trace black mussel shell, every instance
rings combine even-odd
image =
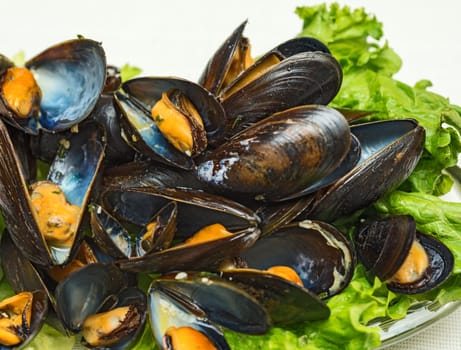
[[[58,316],[67,331],[73,333],[78,333],[81,329],[83,322],[88,316],[97,312],[104,304],[108,298],[120,292],[126,285],[126,280],[124,275],[118,268],[113,265],[109,264],[94,263],[86,266],[72,273],[58,284],[55,290],[55,294]]]
[[[252,211],[238,203],[219,196],[200,191],[149,187],[135,188],[107,188],[102,196],[104,206],[115,216],[121,219],[143,227],[149,223],[155,213],[172,201],[177,202],[177,232],[174,240],[184,240],[206,226],[218,223],[223,225],[233,235],[192,245],[176,245],[160,251],[149,253],[139,257],[118,261],[119,266],[124,270],[135,272],[143,271],[155,273],[186,269],[202,270],[207,269],[216,270],[228,260],[233,258],[250,245],[259,237],[258,218]]]
[[[17,325],[18,329],[15,332],[22,333],[22,337],[26,339],[19,344],[14,346],[8,346],[0,344],[0,350],[16,350],[25,348],[27,344],[31,342],[40,331],[45,321],[48,314],[48,300],[47,296],[44,291],[40,290],[34,290],[30,291],[26,291],[32,293],[32,302],[31,319],[29,325]],[[22,322],[25,323],[25,317]]]
[[[194,105],[202,118],[206,132],[208,143],[212,145],[220,141],[223,135],[226,119],[224,111],[220,103],[206,90],[197,84],[180,78],[147,77],[133,79],[122,84],[122,89],[115,94],[117,104],[123,113],[122,127],[126,139],[133,147],[146,156],[167,164],[190,170],[194,165],[193,160],[173,147],[160,132],[151,116],[151,110],[157,101],[161,99],[162,93],[174,89],[178,90],[186,95]]]
[[[104,340],[115,340],[110,345],[102,346],[92,346],[87,342],[85,338],[82,338],[82,344],[89,348],[104,350],[121,350],[131,348],[139,339],[142,333],[147,317],[147,297],[144,292],[135,287],[128,287],[123,289],[113,296],[113,302],[108,302],[100,309],[96,311],[99,313],[109,311],[116,308],[128,306],[136,309],[135,312],[139,318],[139,322],[133,322],[131,320],[124,320],[125,324],[123,326],[124,330],[120,333],[116,331],[112,334],[106,335]]]
[[[327,319],[330,315],[330,311],[326,304],[318,296],[306,289],[292,282],[263,271],[252,269],[232,269],[222,271],[221,276],[227,279],[252,295],[266,308],[271,318],[272,322],[275,326],[285,326],[308,321]]]
[[[7,57],[1,54],[0,55],[0,74],[6,69],[7,69],[14,66],[14,63]]]
[[[33,74],[41,91],[40,111],[37,119],[33,118],[19,119],[11,109],[4,104],[0,103],[6,121],[16,127],[30,134],[37,134],[40,129],[52,132],[56,132],[66,130],[83,121],[90,113],[98,100],[104,85],[106,74],[106,66],[105,53],[100,43],[89,39],[77,39],[66,41],[50,47],[24,64]]]
[[[27,259],[24,256],[18,248],[13,243],[7,230],[3,231],[0,246],[0,256],[2,264],[2,269],[5,277],[12,289],[17,293],[24,291],[40,290],[47,294],[51,302],[53,302],[53,298],[49,293],[48,289],[43,280],[42,275],[36,267]]]
[[[371,276],[376,276],[387,284],[388,289],[397,293],[412,294],[427,292],[442,284],[450,275],[453,269],[454,263],[454,256],[445,245],[434,237],[423,233],[416,230],[416,223],[410,215],[400,215],[377,219],[371,219],[362,224],[353,236],[358,258],[369,272]],[[420,279],[411,283],[400,283],[389,280],[398,271],[407,257],[414,240],[418,241],[423,247],[428,255],[429,261],[429,267]]]
[[[277,51],[281,53],[285,57],[289,57],[302,52],[313,52],[317,51],[322,52],[327,54],[331,54],[329,48],[322,42],[315,38],[309,37],[297,37],[299,38],[294,38],[287,41],[283,43],[278,45],[273,51]]]
[[[329,186],[316,192],[316,197],[312,204],[300,217],[301,218],[331,221],[343,216],[349,215],[355,211],[366,207],[386,193],[394,189],[410,175],[421,157],[423,149],[425,136],[424,128],[415,121],[410,119],[404,120],[387,120],[356,125],[351,127],[351,131],[359,140],[361,147],[361,157],[357,165],[349,172]]]
[[[77,234],[72,248],[65,248],[61,249],[48,246],[39,230],[35,210],[32,205],[27,183],[23,176],[21,166],[8,133],[4,124],[0,121],[0,148],[5,156],[0,159],[0,184],[1,210],[7,227],[15,244],[20,247],[24,255],[33,262],[43,267],[65,263],[75,251],[77,244],[81,237],[81,232]],[[93,184],[104,154],[104,135],[103,130],[93,123],[88,122],[80,124],[78,133],[72,134],[69,140],[70,147],[57,155],[50,169],[47,180],[59,185],[61,190],[65,193],[68,202],[82,208],[77,222],[81,222],[89,196],[90,190]]]
[[[342,291],[349,283],[352,278],[355,265],[355,254],[347,238],[339,231],[332,226],[322,222],[306,220],[289,224],[280,228],[261,238],[252,246],[240,255],[243,262],[250,268],[265,270],[273,266],[288,266],[295,270],[303,282],[305,288],[323,298],[329,297]]]
[[[106,132],[107,138],[106,157],[105,155],[104,163],[111,166],[131,161],[135,158],[135,151],[125,140],[122,136],[121,119],[122,119],[121,112],[116,108],[113,94],[102,94],[89,117],[100,123],[104,128]]]
[[[154,232],[152,233],[153,237],[148,244],[145,244],[143,237],[148,230],[148,227],[143,228],[136,240],[135,247],[137,256],[141,256],[166,249],[170,247],[175,235],[177,227],[177,223],[178,207],[176,202],[172,201],[167,204],[158,211],[151,220],[151,222],[155,222],[156,226]]]
[[[222,103],[228,119],[228,126],[227,135],[233,135],[254,123],[275,113],[297,106],[314,104],[327,105],[337,94],[342,82],[342,71],[340,66],[333,56],[319,51],[315,52],[302,52],[289,57],[283,60],[270,70],[247,85],[227,96],[228,90],[233,89],[233,84],[239,84],[239,79],[245,79],[245,75],[254,68],[250,67],[236,79],[232,85],[223,92]],[[253,65],[258,65],[261,59]]]
[[[176,168],[167,167],[147,161],[135,161],[126,163],[109,168],[104,171],[104,187],[120,187],[120,189],[134,187],[151,187],[184,188],[199,190],[203,190],[205,186],[197,179],[193,172]]]
[[[210,59],[199,80],[199,84],[216,96],[218,96],[222,86],[224,77],[229,69],[235,53],[239,45],[247,45],[249,44],[244,42],[247,40],[243,37],[243,32],[248,21],[245,21],[237,27],[231,35],[227,38]]]
[[[316,184],[336,170],[349,152],[351,141],[349,126],[342,114],[326,106],[314,105],[316,106],[301,106],[277,113],[245,130],[219,147],[197,166],[197,177],[213,190],[238,198],[243,197],[250,197],[254,199],[271,201],[288,199],[303,195],[305,190]]]
[[[100,43],[89,39],[76,39],[59,44],[49,48],[26,63],[26,67],[33,72],[42,91],[41,112],[38,121],[43,129],[54,131],[59,131],[67,129],[79,123],[89,115],[98,100],[104,85],[106,74],[106,64],[104,51]]]
[[[271,323],[269,316],[265,308],[252,296],[229,281],[214,274],[206,273],[200,273],[180,272],[176,274],[163,276],[153,281],[150,290],[150,294],[155,288],[174,296],[184,302],[195,306],[198,310],[202,310],[208,320],[224,327],[238,332],[250,334],[262,334],[267,331]]]
[[[156,341],[159,347],[163,347],[168,340],[164,338],[168,329],[172,327],[180,328],[185,327],[191,328],[201,333],[209,339],[218,350],[231,350],[225,339],[222,331],[219,327],[208,320],[204,311],[198,308],[194,302],[177,293],[173,290],[166,288],[154,281],[149,288],[148,295],[150,324]]]
[[[182,188],[171,188],[150,186],[146,187],[134,187],[116,186],[103,189],[101,198],[103,207],[119,219],[141,226],[147,226],[154,214],[171,201],[176,201],[178,206],[178,237],[188,238],[204,226],[210,225],[214,223],[221,223],[230,230],[235,231],[257,226],[259,220],[253,211],[238,203],[220,196],[214,195],[206,192]]]
[[[104,208],[98,204],[94,203],[90,205],[90,223],[94,241],[100,248],[100,249],[110,256],[120,259],[130,257],[132,252],[131,237],[128,231],[112,216]]]

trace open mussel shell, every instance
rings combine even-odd
[[[0,55],[0,74],[6,69],[7,69],[14,66],[14,63],[7,57],[1,54]]]
[[[163,93],[173,89],[179,91],[188,97],[197,110],[203,121],[208,143],[215,144],[222,138],[226,119],[224,111],[220,103],[206,90],[197,84],[180,78],[154,77],[144,77],[130,80],[122,84],[121,90],[116,92],[115,99],[118,106],[123,113],[122,127],[126,140],[137,150],[146,156],[164,163],[186,169],[191,169],[195,164],[190,157],[175,149],[172,145],[162,134],[155,123],[151,115],[152,108],[161,98]]]
[[[146,234],[149,234],[149,225],[140,232],[136,240],[135,247],[137,256],[142,256],[156,251],[160,251],[169,248],[172,243],[176,232],[177,224],[178,207],[176,202],[172,201],[167,204],[158,211],[151,220],[155,225],[151,238],[147,240],[143,239]]]
[[[261,121],[237,135],[208,155],[197,167],[197,177],[213,190],[235,197],[250,197],[254,199],[272,201],[285,199],[303,195],[305,190],[316,184],[336,170],[349,152],[351,141],[349,126],[343,115],[331,108],[319,105],[311,105],[292,108],[275,114]]]
[[[81,330],[83,322],[88,316],[95,313],[101,308],[108,298],[116,294],[126,286],[126,280],[124,274],[116,267],[110,264],[94,263],[86,266],[74,272],[68,276],[58,284],[55,290],[55,296],[58,316],[66,330],[71,333],[77,333]]]
[[[218,96],[223,84],[223,81],[226,75],[229,70],[235,55],[238,54],[239,45],[249,45],[248,40],[243,37],[243,32],[248,21],[245,21],[237,27],[233,32],[222,44],[210,59],[208,62],[206,67],[199,79],[199,84],[216,96]]]
[[[206,226],[219,223],[233,234],[226,237],[190,245],[177,245],[160,251],[147,254],[141,257],[118,261],[118,263],[123,270],[138,272],[165,272],[184,269],[217,269],[227,260],[238,255],[259,237],[258,218],[251,210],[236,202],[204,192],[185,189],[177,189],[146,187],[139,187],[127,188],[114,187],[105,189],[102,198],[102,205],[116,217],[122,220],[141,226],[146,226],[150,221],[155,213],[172,201],[177,202],[177,232],[174,240],[184,240]]]
[[[302,322],[326,319],[330,316],[330,311],[326,304],[318,296],[306,289],[292,282],[269,273],[254,269],[230,269],[221,271],[221,276],[235,284],[255,297],[267,310],[274,325],[279,326],[291,325]]]
[[[82,344],[89,348],[97,349],[118,350],[129,349],[138,341],[144,328],[147,317],[147,298],[145,293],[135,287],[127,287],[113,295],[107,301],[101,308],[97,310],[98,315],[113,311],[119,308],[129,307],[124,319],[118,320],[119,323],[110,334],[105,328],[107,328],[106,320],[95,315],[91,321],[84,322],[84,326],[88,327],[82,331]],[[87,332],[93,335],[92,340],[94,343],[90,344],[85,337]],[[101,330],[97,330],[100,326]],[[94,338],[99,338],[100,335],[100,340]]]
[[[173,240],[176,229],[177,206],[176,202],[171,201],[162,208],[154,215],[151,221],[156,223],[156,227],[153,235],[155,239],[145,241],[143,239],[148,227],[145,227],[141,230],[136,238],[134,246],[134,254],[132,253],[133,249],[132,239],[130,234],[126,228],[113,216],[101,206],[98,204],[93,204],[91,209],[90,222],[94,240],[103,251],[109,255],[117,259],[125,259],[134,256],[142,256],[148,253],[162,250],[168,248]]]
[[[303,218],[330,221],[352,213],[367,206],[402,183],[411,173],[420,159],[423,150],[425,135],[424,128],[415,121],[410,119],[404,120],[387,120],[356,125],[351,127],[351,131],[359,140],[361,147],[361,157],[358,164],[349,172],[329,186],[317,192],[316,197],[309,209],[299,217]]]
[[[12,111],[5,108],[8,112],[4,113],[8,122],[29,133],[36,134],[39,129],[55,132],[68,129],[84,120],[89,115],[96,103],[104,86],[106,71],[105,53],[100,43],[89,39],[74,39],[52,46],[28,61],[25,65],[33,74],[41,91],[40,111],[38,119],[30,118],[22,121],[17,118]]]
[[[132,147],[128,145],[122,136],[121,121],[122,117],[121,112],[115,107],[114,94],[102,94],[89,117],[102,124],[105,129],[107,137],[107,142],[106,155],[104,160],[105,164],[112,166],[134,160],[135,152]]]
[[[118,186],[106,187],[101,194],[102,205],[117,218],[141,226],[147,225],[155,213],[171,201],[177,202],[178,208],[177,226],[178,230],[177,237],[187,238],[203,227],[215,223],[221,223],[230,230],[235,231],[257,226],[259,220],[253,211],[238,203],[220,196],[201,191],[182,188],[165,188],[152,186],[146,187],[128,187]]]
[[[272,323],[266,310],[255,298],[233,283],[214,274],[206,273],[192,273],[180,272],[175,274],[160,277],[152,282],[149,292],[150,304],[155,301],[157,308],[159,303],[153,299],[152,292],[161,291],[184,305],[189,305],[203,312],[202,317],[207,319],[211,322],[232,330],[238,332],[249,334],[264,334]],[[151,312],[160,312],[154,308]]]
[[[261,270],[266,270],[273,266],[288,266],[295,270],[301,279],[305,288],[322,298],[330,297],[342,291],[349,283],[352,278],[355,265],[355,254],[347,238],[339,231],[331,225],[318,221],[306,220],[285,225],[257,240],[253,246],[243,252],[240,256],[244,264],[249,268]]]
[[[0,150],[5,156],[0,159],[0,186],[1,208],[2,214],[13,241],[21,249],[25,256],[33,262],[43,267],[65,263],[72,254],[72,248],[49,247],[40,231],[36,211],[33,207],[27,184],[24,178],[21,166],[10,138],[4,124],[0,121]],[[86,203],[104,154],[104,134],[101,128],[93,123],[82,123],[79,128],[79,132],[70,136],[69,141],[69,148],[58,153],[50,169],[48,180],[58,185],[70,203],[81,208],[77,220],[77,227],[81,221],[86,210]],[[80,241],[78,233],[73,242]]]
[[[222,103],[228,119],[228,135],[232,135],[261,119],[280,111],[288,109],[296,106],[314,104],[326,105],[337,95],[342,82],[342,69],[334,57],[323,52],[301,52],[282,60],[271,69],[246,85],[239,88],[240,81],[247,79],[244,75],[251,74],[251,70],[257,70],[263,59],[259,60],[238,77],[221,95]],[[273,55],[280,55],[276,51]]]
[[[242,250],[244,250],[253,244],[259,236],[259,229],[252,227],[235,232],[232,232],[232,236],[212,240],[192,245],[178,245],[156,252],[149,253],[139,257],[134,257],[130,259],[117,261],[117,263],[122,270],[132,272],[163,273],[182,269],[216,271],[234,257],[239,255]]]
[[[222,331],[214,324],[209,321],[204,312],[197,307],[193,302],[188,300],[167,288],[163,288],[161,284],[159,284],[154,281],[148,292],[149,310],[150,325],[156,341],[159,348],[174,349],[174,345],[166,345],[174,341],[168,339],[168,331],[172,329],[192,329],[198,332],[210,342],[219,350],[231,350],[225,339]],[[191,345],[195,339],[190,339]]]
[[[442,284],[450,275],[453,269],[454,263],[454,256],[445,245],[434,237],[417,231],[414,219],[408,215],[400,215],[379,219],[369,219],[359,227],[354,236],[354,241],[358,258],[369,272],[371,276],[376,276],[381,280],[386,283],[389,289],[397,293],[412,294],[427,292]],[[428,258],[428,267],[420,278],[408,283],[398,282],[392,278],[403,265],[409,254],[415,240],[424,248]],[[415,258],[419,257],[414,254]]]
[[[48,311],[48,300],[46,294],[41,290],[35,290],[31,291],[24,291],[24,293],[31,293],[32,295],[31,316],[30,323],[27,323],[25,314],[23,314],[21,324],[15,324],[13,332],[25,340],[16,345],[6,345],[2,344],[4,333],[10,333],[13,331],[11,330],[6,331],[2,329],[2,335],[0,338],[0,350],[10,350],[23,349],[28,343],[32,341],[37,334],[38,334],[46,319]],[[0,310],[3,313],[8,313],[10,310]],[[17,312],[16,308],[9,307],[16,312]],[[1,328],[6,327],[3,323]],[[26,313],[26,310],[22,311]]]
[[[41,290],[46,294],[51,302],[54,302],[53,298],[43,280],[43,276],[39,271],[21,252],[13,243],[10,237],[8,230],[3,231],[0,246],[0,256],[2,264],[2,270],[6,279],[13,290],[17,293],[25,291]]]
[[[123,259],[131,256],[132,247],[131,244],[131,237],[128,231],[124,228],[122,224],[102,207],[98,204],[92,204],[90,214],[90,224],[94,240],[103,251],[114,258]]]

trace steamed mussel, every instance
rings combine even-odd
[[[230,137],[253,123],[273,114],[296,106],[312,104],[327,105],[338,92],[342,82],[342,71],[340,66],[324,44],[313,38],[296,38],[280,44],[255,61],[251,59],[248,40],[243,35],[246,21],[238,27],[215,53],[208,63],[199,81],[203,86],[217,96],[222,103],[227,116],[227,126],[226,135]]]
[[[434,289],[446,280],[451,274],[454,264],[454,256],[442,242],[431,236],[418,231],[414,219],[408,215],[386,217],[381,219],[370,219],[366,221],[359,227],[354,236],[354,240],[357,251],[358,257],[370,273],[386,283],[389,289],[395,292],[409,294],[422,293]]]
[[[54,161],[50,168],[46,181],[35,183],[31,192],[24,178],[21,165],[4,123],[0,121],[0,146],[3,155],[0,168],[1,207],[2,213],[14,243],[20,247],[27,258],[39,265],[44,266],[58,265],[66,262],[74,252],[80,239],[78,233],[79,226],[86,210],[86,204],[104,154],[104,131],[95,123],[84,123],[80,125],[79,132],[71,135],[66,144],[56,156]]]
[[[37,134],[39,129],[55,132],[68,129],[82,121],[88,116],[95,105],[103,88],[106,74],[106,64],[104,51],[99,43],[88,39],[75,39],[58,44],[47,49],[27,62],[24,67],[15,67],[12,62],[0,65],[0,114],[6,122],[28,133]]]
[[[38,333],[44,322],[47,313],[48,303],[46,295],[41,290],[35,291],[24,291],[0,301],[0,347],[3,349],[17,349],[23,347],[32,340],[34,336]]]
[[[203,151],[208,143],[213,145],[220,140],[224,131],[225,115],[222,106],[215,98],[199,85],[183,79],[175,78],[147,77],[133,79],[123,83],[120,90],[115,93],[115,98],[117,105],[122,112],[122,129],[127,142],[140,152],[157,161],[184,169],[191,169],[195,166],[192,157]]]
[[[114,241],[103,238],[110,233],[123,232],[123,227],[107,214],[106,210],[112,211],[113,215],[126,222],[145,228],[153,222],[168,229],[153,242],[139,242],[137,252],[151,248],[139,256],[131,256],[127,254],[118,263],[123,270],[135,272],[165,272],[188,269],[218,269],[223,263],[237,255],[256,240],[260,232],[257,226],[258,219],[252,211],[238,203],[206,192],[184,189],[145,187],[121,188],[116,186],[105,188],[102,199],[104,209],[92,211],[94,233],[106,242],[103,246],[108,252]],[[141,235],[139,239],[149,239],[147,231],[140,231]],[[121,240],[125,246],[129,245],[119,236]],[[171,244],[173,235],[176,244]],[[164,243],[158,245],[158,238]],[[219,225],[223,225],[225,229],[221,230]],[[198,231],[201,237],[197,238]],[[210,235],[205,231],[211,231]]]

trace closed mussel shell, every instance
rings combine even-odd
[[[222,330],[208,319],[204,311],[197,307],[193,300],[186,298],[181,294],[174,291],[158,282],[154,281],[151,285],[148,291],[149,317],[153,334],[159,348],[175,349],[176,336],[184,343],[192,345],[212,343],[215,348],[219,350],[231,350],[225,339]]]
[[[241,80],[246,80],[245,74],[251,74],[252,69],[258,69],[257,65],[263,64],[261,59],[239,76],[229,88],[224,91],[221,98],[228,120],[228,135],[232,135],[254,123],[277,112],[297,106],[309,104],[317,104],[326,105],[335,97],[339,90],[342,80],[342,71],[340,66],[333,56],[323,52],[301,52],[282,60],[271,69],[243,87],[237,87]],[[269,54],[281,56],[278,51]]]
[[[103,186],[107,188],[120,188],[120,189],[136,187],[156,187],[179,188],[186,188],[198,190],[204,189],[204,185],[197,179],[193,172],[176,168],[168,167],[150,162],[146,160],[141,162],[140,160],[126,163],[109,168],[104,170]]]
[[[357,230],[354,236],[354,241],[358,257],[372,277],[376,276],[387,285],[388,289],[397,293],[412,294],[427,292],[442,284],[451,274],[454,264],[454,258],[447,246],[433,236],[417,231],[414,219],[408,215],[398,215],[383,218],[366,220]],[[427,267],[425,263],[427,259]]]
[[[333,172],[341,163],[350,149],[351,139],[348,123],[340,113],[326,106],[316,105],[312,106],[301,106],[277,113],[263,120],[242,132],[219,147],[197,166],[197,177],[213,190],[223,193],[227,196],[248,197],[260,200],[281,200],[302,195],[303,190],[315,184]]]
[[[330,311],[324,302],[316,295],[305,288],[298,285],[297,284],[264,271],[253,269],[229,269],[221,272],[221,276],[227,279],[252,295],[266,308],[274,325],[281,326],[292,325],[301,322],[326,319],[330,316]]]
[[[329,297],[338,293],[346,287],[352,278],[355,265],[355,254],[347,238],[339,231],[332,226],[323,222],[306,220],[299,222],[295,222],[282,227],[261,238],[252,246],[241,254],[241,259],[250,268],[261,270],[266,270],[273,266],[288,266],[295,270],[301,279],[305,288],[322,298]]]
[[[330,221],[349,214],[367,206],[402,183],[411,173],[420,159],[423,150],[425,135],[424,128],[415,121],[410,119],[405,120],[390,120],[366,123],[351,127],[351,131],[359,140],[361,147],[361,157],[358,164],[349,172],[329,186],[316,193],[316,198],[310,208],[299,217]]]
[[[158,289],[173,295],[191,305],[195,305],[198,310],[202,310],[205,318],[214,323],[237,332],[252,334],[264,334],[272,323],[266,310],[255,298],[233,283],[214,274],[206,273],[200,273],[180,272],[174,274],[163,276],[153,281],[149,291]]]

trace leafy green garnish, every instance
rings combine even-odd
[[[142,71],[139,67],[128,65],[130,64],[124,64],[120,69],[120,74],[122,82],[124,82],[133,78],[139,75]]]
[[[425,79],[412,87],[391,77],[401,68],[401,59],[386,43],[380,44],[383,34],[382,25],[375,17],[366,13],[364,9],[351,10],[348,6],[342,7],[336,3],[328,7],[324,5],[297,8],[296,12],[303,20],[303,29],[300,36],[313,36],[325,43],[342,66],[344,74],[343,84],[339,93],[331,104],[332,106],[376,112],[368,120],[414,118],[426,129],[425,151],[422,160],[405,185],[407,190],[438,195],[448,193],[453,181],[441,171],[456,164],[458,155],[461,151],[461,144],[459,136],[461,129],[461,108],[449,103],[448,99],[427,90],[432,84]]]
[[[13,61],[14,65],[19,67],[24,66],[24,65],[26,61],[25,51],[21,51],[17,53],[12,57],[12,63]]]

